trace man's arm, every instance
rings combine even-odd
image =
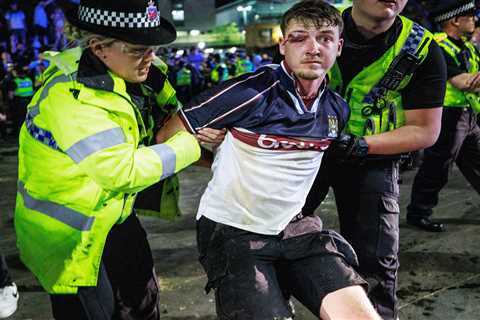
[[[403,153],[422,149],[433,145],[437,139],[441,128],[441,124],[442,108],[429,108],[427,109],[419,109],[405,110],[405,125],[395,130],[379,134],[364,137],[369,147],[368,154],[386,155]]]
[[[480,73],[478,72],[476,73],[462,73],[450,78],[448,81],[455,87],[460,90],[464,91],[475,92],[480,92]]]

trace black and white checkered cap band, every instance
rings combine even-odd
[[[109,27],[126,28],[130,29],[135,28],[141,29],[144,28],[152,28],[160,26],[160,17],[158,12],[156,19],[149,19],[149,18],[146,12],[121,12],[104,10],[82,6],[79,6],[78,13],[78,17],[81,21],[96,25]]]
[[[472,2],[466,4],[462,6],[448,12],[442,14],[434,18],[435,22],[442,22],[448,20],[457,16],[465,12],[475,9],[475,4],[472,0]]]

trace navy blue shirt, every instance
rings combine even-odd
[[[309,109],[305,106],[296,89],[294,78],[288,74],[283,65],[273,64],[261,67],[256,72],[245,74],[204,92],[191,100],[181,111],[181,117],[185,124],[192,133],[207,127],[218,129],[242,128],[259,135],[270,135],[282,137],[303,138],[317,140],[333,140],[344,127],[349,115],[349,109],[344,99],[323,84],[320,89],[319,95]]]

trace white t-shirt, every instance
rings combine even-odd
[[[235,138],[229,131],[224,141],[218,149],[212,166],[213,176],[206,189],[201,199],[197,215],[197,219],[203,216],[220,223],[257,233],[274,235],[280,233],[292,219],[296,215],[300,212],[320,166],[323,153],[317,150],[293,150],[263,149],[248,144]]]

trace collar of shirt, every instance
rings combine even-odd
[[[281,68],[283,71],[287,76],[289,80],[290,85],[286,87],[292,92],[295,92],[299,98],[300,97],[303,101],[305,105],[305,106],[310,107],[312,103],[313,105],[314,100],[322,94],[326,86],[327,82],[327,78],[326,76],[324,80],[320,86],[315,96],[310,96],[306,97],[302,95],[298,89],[298,82],[295,76],[285,60],[284,59],[281,63]]]

